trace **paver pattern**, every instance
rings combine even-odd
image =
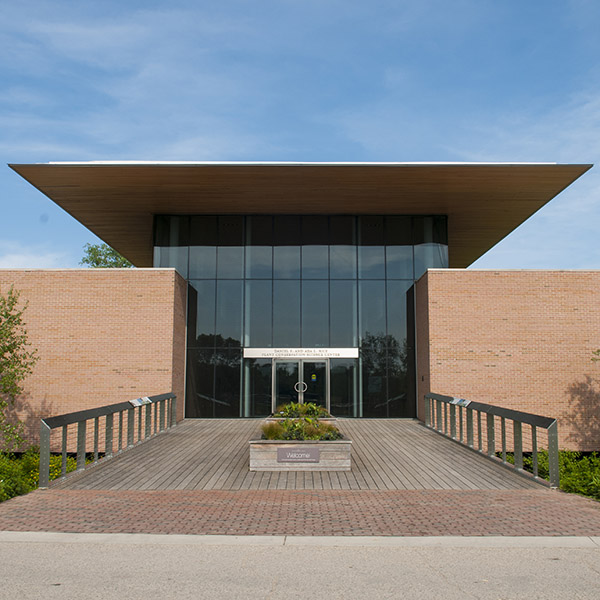
[[[408,491],[330,490],[163,491],[39,490],[28,495],[10,500],[0,505],[0,530],[117,533],[261,535],[380,536],[479,536],[492,535],[523,536],[600,536],[600,504],[584,498],[541,488],[537,490],[412,490]]]

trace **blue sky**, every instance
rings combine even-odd
[[[370,0],[328,0],[110,1],[0,1],[0,267],[77,267],[85,243],[99,240],[8,168],[5,164],[73,160],[464,161],[600,163],[600,3],[595,0],[454,0]],[[475,263],[480,268],[599,268],[600,167],[596,167]]]

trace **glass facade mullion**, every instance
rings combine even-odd
[[[188,311],[186,417],[260,416],[270,411],[272,366],[270,359],[243,359],[243,347],[264,348],[359,348],[359,359],[330,359],[331,409],[340,416],[391,417],[415,416],[412,351],[411,315],[406,312],[414,281],[429,267],[448,267],[447,224],[446,216],[358,215],[225,215],[159,216],[155,218],[154,266],[173,267],[188,280]]]

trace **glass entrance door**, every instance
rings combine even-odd
[[[311,402],[323,406],[329,410],[329,369],[328,360],[300,359],[275,359],[274,364],[273,375],[274,379],[273,386],[273,412],[279,405],[291,402]]]

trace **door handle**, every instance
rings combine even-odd
[[[295,391],[299,393],[303,392],[307,392],[306,391],[308,387],[306,383],[302,381],[303,382],[297,382],[294,386]]]

